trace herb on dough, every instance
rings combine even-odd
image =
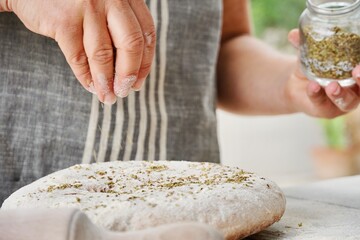
[[[151,172],[154,171],[158,172],[163,171],[168,169],[169,168],[165,165],[152,165],[147,168],[147,172]]]

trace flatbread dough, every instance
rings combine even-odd
[[[140,161],[122,162],[112,162],[78,165],[54,173],[40,179],[20,189],[11,195],[2,205],[2,209],[35,208],[47,207],[52,208],[73,207],[78,208],[87,214],[94,223],[109,230],[120,231],[138,230],[163,224],[193,221],[205,223],[213,226],[222,232],[228,240],[241,238],[257,232],[267,227],[280,219],[285,209],[285,198],[281,190],[275,183],[235,167],[231,167],[210,163],[198,163],[182,161],[160,161],[152,162]]]

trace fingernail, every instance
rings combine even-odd
[[[91,82],[89,85],[88,89],[87,90],[91,93],[96,95],[97,94],[96,91],[94,84],[94,82]]]
[[[115,94],[119,97],[123,98],[127,97],[130,91],[132,86],[135,82],[137,79],[135,75],[132,75],[122,79],[115,78],[115,84],[114,88],[115,90]]]
[[[106,94],[107,94],[112,91],[110,91],[109,82],[104,74],[98,74],[97,77],[98,82],[101,88],[104,92]]]
[[[340,95],[341,89],[342,88],[338,85],[336,85],[336,87],[333,91],[333,95],[336,96]]]
[[[360,80],[360,74],[359,72],[356,76],[356,78],[359,82]]]
[[[132,87],[132,90],[136,91],[140,91],[142,88],[143,84],[145,80],[145,78],[141,78],[143,79],[140,79],[136,82],[135,83]]]
[[[347,105],[343,98],[337,98],[339,99],[335,99],[334,102],[340,109],[346,109]]]
[[[319,93],[321,89],[321,87],[322,86],[318,85],[313,89],[314,93]]]
[[[113,105],[117,100],[116,96],[113,94],[106,94],[104,97],[104,104],[109,105]]]

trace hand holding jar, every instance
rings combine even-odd
[[[300,60],[300,69],[296,75],[300,78],[306,78],[313,81],[307,85],[307,93],[311,101],[308,104],[307,108],[313,108],[314,112],[309,111],[311,115],[332,118],[354,109],[358,106],[359,102],[360,66],[360,0],[307,0],[307,8],[300,17],[300,26],[299,30],[294,30],[289,33],[289,41],[299,50]]]
[[[352,74],[352,70],[360,63],[360,30],[359,26],[360,14],[360,0],[308,0],[306,9],[300,18],[300,54],[301,66],[304,73],[309,79],[318,82],[321,86],[326,86],[333,81],[337,81],[340,85],[345,87],[355,84]]]

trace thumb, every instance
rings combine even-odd
[[[290,31],[288,35],[288,41],[297,49],[299,48],[300,42],[300,38],[299,31],[298,29],[294,29]]]

